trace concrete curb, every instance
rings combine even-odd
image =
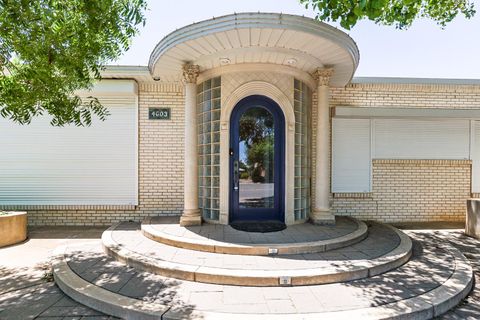
[[[168,306],[145,302],[140,300],[127,297],[111,292],[86,281],[77,275],[68,265],[65,253],[67,246],[61,246],[54,251],[53,270],[54,279],[59,288],[68,296],[74,300],[93,309],[119,318],[131,320],[159,320],[169,310]]]
[[[287,285],[296,286],[342,282],[360,279],[379,274],[400,266],[409,260],[412,253],[412,243],[410,238],[398,229],[388,226],[400,237],[400,244],[392,251],[376,259],[355,260],[355,264],[338,263],[339,266],[321,269],[317,268],[299,269],[267,270],[231,269],[223,268],[198,266],[176,263],[143,255],[123,247],[113,239],[112,234],[119,224],[118,223],[105,231],[102,236],[102,243],[105,253],[113,258],[134,268],[164,276],[185,280],[215,284],[252,286],[282,286],[284,278],[291,282]]]
[[[293,243],[281,245],[277,244],[263,244],[259,245],[241,244],[226,243],[221,241],[209,240],[198,241],[165,233],[152,227],[152,218],[148,218],[143,221],[141,226],[142,234],[152,240],[168,245],[185,249],[217,253],[241,255],[262,255],[269,256],[269,249],[277,249],[279,255],[311,253],[323,252],[348,246],[361,241],[367,237],[368,233],[368,227],[364,222],[353,218],[347,217],[357,224],[357,228],[353,232],[343,236],[326,240],[307,242]]]
[[[431,319],[442,314],[457,304],[468,295],[473,285],[473,271],[467,260],[460,251],[448,245],[451,253],[455,259],[455,270],[451,277],[440,286],[424,294],[408,299],[376,307],[362,308],[344,311],[317,313],[291,314],[271,314],[225,313],[195,310],[187,313],[173,310],[174,306],[170,306],[148,303],[135,299],[125,297],[94,285],[82,279],[69,268],[65,255],[65,247],[60,247],[56,252],[56,258],[54,264],[54,273],[55,281],[62,291],[73,299],[93,309],[128,320],[152,319],[175,320],[193,319],[216,320],[241,320],[245,319],[254,320],[306,320],[327,319],[338,320],[342,319],[377,320],[384,319],[409,320],[414,319],[418,320]]]

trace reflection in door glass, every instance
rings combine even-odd
[[[241,117],[239,127],[239,208],[274,208],[274,202],[274,119],[272,114],[266,109],[259,107],[249,108]]]

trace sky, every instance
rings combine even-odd
[[[408,30],[398,30],[393,27],[377,25],[369,21],[361,21],[351,30],[345,30],[357,43],[360,53],[360,63],[355,75],[357,77],[401,77],[436,78],[480,79],[480,7],[477,6],[478,14],[471,20],[459,16],[444,29],[432,21],[419,20]],[[147,65],[151,51],[162,38],[174,30],[192,23],[236,12],[277,12],[315,17],[315,13],[310,9],[306,9],[296,0],[241,0],[237,1],[227,0],[149,0],[146,25],[140,29],[140,33],[133,40],[131,48],[118,60],[112,63],[122,65]],[[329,22],[335,26],[341,28],[336,24]]]

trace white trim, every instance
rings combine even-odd
[[[233,110],[239,101],[246,97],[253,95],[262,95],[270,98],[278,104],[284,113],[286,130],[285,137],[285,224],[290,225],[295,223],[294,214],[294,171],[295,149],[295,117],[293,105],[287,95],[274,85],[264,81],[251,81],[240,86],[231,93],[222,106],[220,124],[221,128],[220,137],[220,170],[224,173],[220,175],[220,224],[228,224],[229,214],[229,174],[224,174],[230,172],[229,157],[230,131],[230,120]]]
[[[89,95],[106,97],[133,96],[138,95],[138,85],[135,80],[121,79],[116,80],[110,79],[104,79],[95,83],[91,90],[79,90],[74,93],[81,96],[91,96]]]
[[[300,70],[296,68],[291,67],[282,65],[264,64],[260,63],[253,63],[251,64],[241,64],[229,65],[211,69],[205,71],[200,74],[197,83],[201,83],[209,79],[226,74],[234,73],[247,72],[261,72],[280,73],[292,76],[297,79],[307,84],[312,90],[316,90],[317,86],[316,82],[311,75],[306,72]]]
[[[137,66],[115,65],[109,65],[111,66],[106,66],[105,70],[101,71],[100,74],[102,79],[116,79],[114,80],[122,79],[126,79],[135,80],[139,82],[147,82],[156,83],[152,76],[147,66]]]
[[[353,84],[426,84],[430,84],[439,85],[437,84],[446,85],[480,85],[480,79],[457,79],[435,78],[411,78],[389,77],[354,77],[351,82]]]
[[[135,115],[135,137],[136,135],[135,144],[135,169],[136,167],[135,174],[135,182],[136,180],[135,187],[135,201],[134,205],[138,206],[139,204],[139,195],[140,183],[139,178],[140,172],[139,174],[140,169],[139,160],[140,153],[139,146],[139,141],[140,137],[139,132],[139,114],[140,110],[139,106],[139,102],[138,87],[137,88],[137,94],[135,97],[135,106],[136,110]]]
[[[470,120],[470,139],[469,144],[470,142],[469,149],[469,159],[472,160],[473,160],[474,156],[475,147],[475,120]]]
[[[375,128],[376,120],[374,119],[370,119],[370,150],[369,171],[370,171],[369,178],[369,191],[373,193],[373,167],[372,160],[375,159],[376,150],[375,149]]]
[[[244,28],[276,28],[287,29],[304,32],[328,39],[342,47],[351,55],[355,70],[359,62],[359,50],[354,40],[345,33],[329,25],[307,17],[286,14],[270,13],[236,13],[234,14],[222,16],[192,24],[176,30],[165,37],[158,43],[152,52],[148,65],[151,72],[154,68],[154,65],[160,58],[164,54],[173,47],[181,43],[204,36],[216,33],[220,31],[226,31]]]
[[[150,57],[148,66],[152,75],[161,77],[167,80],[178,80],[181,75],[181,65],[187,61],[199,64],[196,60],[200,58],[205,60],[205,56],[214,56],[221,52],[226,53],[240,48],[251,47],[256,47],[257,51],[268,50],[275,46],[248,44],[242,44],[237,35],[243,30],[285,30],[293,32],[299,35],[305,35],[312,39],[325,40],[329,56],[319,56],[319,48],[307,47],[304,42],[298,43],[291,41],[294,47],[288,48],[292,54],[303,52],[300,56],[308,55],[317,58],[307,60],[312,62],[319,59],[325,62],[319,65],[313,65],[314,68],[322,67],[326,64],[330,64],[338,70],[331,79],[331,86],[343,87],[350,82],[359,63],[359,50],[353,39],[345,33],[329,25],[310,18],[286,14],[268,13],[240,13],[215,18],[186,26],[171,33],[161,40],[154,49]],[[194,41],[200,42],[204,39],[219,34],[229,33],[236,34],[235,43],[230,43],[230,49],[219,47],[196,50],[192,48],[191,52],[182,51],[182,56],[172,51],[181,50],[182,45],[189,46]],[[206,69],[212,66],[201,66]],[[309,40],[310,44],[315,40]],[[283,48],[280,44],[277,48]]]
[[[397,119],[402,118],[408,119],[415,118],[428,118],[433,120],[438,119],[480,119],[480,109],[449,109],[417,108],[395,108],[373,107],[358,107],[338,106],[334,108],[333,117],[340,118],[393,118]]]

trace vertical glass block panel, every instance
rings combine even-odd
[[[221,100],[221,78],[217,77],[206,81],[197,86],[197,107],[198,129],[198,135],[199,183],[199,206],[205,219],[214,220],[219,220],[219,186],[220,164],[220,124]]]
[[[220,130],[220,123],[219,121],[215,121],[213,124],[213,128],[212,129],[214,133],[219,132]]]
[[[203,101],[206,102],[211,102],[212,97],[212,93],[211,90],[208,90],[203,93]]]
[[[299,220],[306,219],[310,210],[311,196],[310,197],[311,179],[311,162],[310,158],[311,138],[311,99],[312,93],[309,87],[304,83],[296,79],[294,80],[294,97],[295,127],[295,199],[294,204],[295,220]]]
[[[221,92],[221,88],[219,87],[220,88],[216,88],[212,90],[212,99],[220,98]]]
[[[215,77],[217,78],[213,78],[212,81],[212,85],[215,89],[217,87],[221,87],[221,77]]]
[[[212,79],[210,79],[206,81],[205,80],[203,90],[206,91],[212,88],[212,81],[213,83]]]
[[[219,220],[219,210],[211,210],[211,218],[209,219],[214,220]]]

